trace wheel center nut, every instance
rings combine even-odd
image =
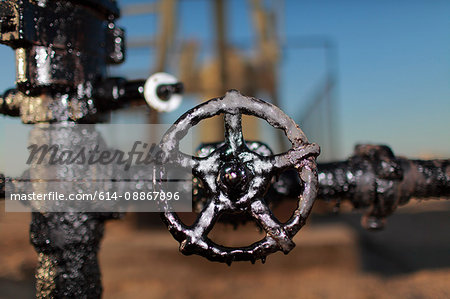
[[[227,163],[223,165],[219,172],[218,178],[218,182],[221,187],[226,193],[231,194],[239,194],[243,192],[246,188],[251,178],[251,173],[248,168],[243,165],[239,164],[235,162],[230,162],[232,163]]]

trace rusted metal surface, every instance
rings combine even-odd
[[[292,238],[304,224],[311,210],[317,191],[317,177],[315,159],[320,151],[318,145],[308,143],[307,138],[296,124],[277,107],[258,99],[242,96],[238,91],[230,91],[223,97],[210,100],[192,109],[179,118],[162,139],[161,150],[165,155],[164,159],[183,167],[191,167],[193,173],[203,186],[206,199],[203,208],[194,224],[190,226],[184,225],[175,212],[166,212],[162,215],[165,223],[176,240],[180,242],[180,251],[186,255],[199,254],[212,261],[227,262],[249,260],[253,262],[259,258],[264,262],[267,255],[282,250],[286,255],[295,245]],[[220,215],[225,213],[246,213],[258,223],[266,232],[265,238],[246,247],[231,248],[218,245],[207,237]],[[285,154],[264,156],[248,148],[243,140],[241,124],[241,114],[253,115],[266,120],[273,126],[283,130],[292,144],[292,148]],[[298,201],[298,207],[290,219],[285,223],[281,224],[272,213],[264,199],[264,194],[270,185],[272,177],[289,168],[294,168],[304,187]],[[186,135],[188,130],[202,120],[219,114],[224,112],[225,128],[225,141],[218,149],[203,157],[188,156],[179,151],[179,140]]]
[[[16,55],[16,90],[3,96],[0,103],[0,113],[21,117],[24,123],[73,121],[94,122],[101,120],[101,112],[108,111],[126,103],[133,96],[143,100],[142,92],[127,94],[130,89],[121,82],[113,81],[119,84],[113,88],[117,92],[98,97],[97,91],[103,89],[113,82],[106,77],[106,65],[123,63],[125,56],[125,35],[123,29],[116,26],[115,20],[120,14],[115,1],[107,0],[67,1],[10,1],[0,2],[0,42],[14,48]]]
[[[110,219],[112,215],[104,215],[97,213],[32,213],[32,219],[30,229],[30,239],[38,254],[38,263],[36,273],[36,298],[100,298],[102,291],[101,277],[97,255],[104,230],[104,221]]]
[[[113,212],[103,213],[81,213],[73,207],[74,212],[40,212],[40,202],[28,202],[27,204],[33,212],[30,228],[30,240],[37,252],[38,258],[38,263],[36,271],[36,298],[99,298],[102,292],[101,277],[97,258],[100,242],[103,235],[104,221],[120,218],[122,214]],[[50,168],[48,164],[36,164],[26,170],[20,178],[10,179],[0,175],[0,186],[4,196],[5,186],[5,180],[9,181],[9,190],[15,192],[28,192],[33,186],[33,178],[42,178],[41,182],[37,183],[36,188],[41,191],[55,191],[45,179],[55,177],[55,173],[59,173],[58,178],[65,178],[58,185],[59,189],[75,193],[81,188],[90,192],[97,190],[107,190],[109,182],[86,182],[74,183],[77,179],[90,177],[93,172],[100,176],[119,172],[111,166],[105,169],[101,167],[88,169],[79,165],[54,165]],[[93,146],[104,145],[101,134],[94,129],[87,129],[73,130],[68,127],[62,126],[57,130],[50,130],[45,126],[34,126],[30,133],[29,141],[34,142],[41,142],[45,144],[57,141],[59,146],[65,150],[76,148],[88,144]]]
[[[366,210],[362,220],[362,225],[369,229],[380,229],[384,227],[386,217],[393,213],[398,206],[408,203],[411,198],[424,199],[450,197],[450,174],[449,170],[450,160],[411,160],[400,157],[395,157],[392,152],[387,146],[379,145],[360,145],[355,148],[353,156],[346,161],[324,164],[320,164],[319,183],[319,197],[326,200],[333,200],[338,203],[342,200],[349,200],[356,209]]]
[[[36,298],[99,298],[102,291],[101,276],[98,264],[97,254],[103,234],[104,222],[111,219],[120,218],[120,213],[82,213],[73,206],[74,212],[57,213],[53,212],[41,212],[39,208],[40,203],[31,202],[30,205],[33,212],[30,228],[30,239],[38,255],[38,266],[36,270]],[[56,174],[65,180],[58,183],[57,189],[76,193],[80,189],[89,192],[96,190],[107,190],[108,183],[86,182],[74,183],[77,179],[91,177],[92,173],[97,173],[99,177],[113,171],[109,168],[87,168],[82,165],[56,165],[50,166],[44,163],[30,166],[25,175],[31,178],[43,178],[43,182],[32,186],[26,180],[17,184],[19,188],[24,184],[28,184],[27,191],[32,187],[41,190],[56,191],[55,186],[46,182],[44,178],[52,178]],[[68,150],[87,145],[93,146],[104,146],[104,141],[100,133],[93,129],[73,130],[68,127],[62,126],[56,130],[50,130],[45,126],[34,126],[30,134],[29,141],[41,144],[50,144],[56,141],[61,149]]]
[[[125,58],[124,31],[115,25],[115,19],[120,15],[115,0],[49,1],[0,1],[0,42],[14,48],[16,55],[16,88],[5,93],[0,99],[0,113],[20,117],[24,123],[57,122],[75,121],[80,122],[95,122],[101,119],[101,112],[118,106],[117,102],[130,95],[140,96],[138,86],[121,82],[111,87],[106,77],[106,66],[123,62]],[[100,298],[102,291],[97,255],[103,233],[104,221],[119,217],[114,213],[49,213],[33,212],[30,230],[30,239],[38,254],[39,263],[36,272],[36,298]],[[73,168],[65,172],[74,174],[78,171]],[[63,141],[66,136],[55,136]],[[3,189],[5,179],[1,178]],[[50,170],[40,169],[44,172]]]

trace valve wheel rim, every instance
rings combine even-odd
[[[258,99],[241,95],[238,91],[230,90],[224,97],[212,99],[197,106],[182,115],[164,135],[160,144],[165,161],[169,159],[182,167],[191,168],[194,174],[202,181],[210,196],[194,224],[186,227],[175,212],[167,211],[162,214],[163,221],[176,240],[180,242],[180,251],[185,255],[198,254],[210,260],[229,263],[233,261],[254,261],[258,259],[265,261],[266,255],[282,250],[286,255],[296,244],[291,240],[304,224],[310,212],[317,193],[317,172],[315,160],[320,151],[319,145],[309,143],[305,135],[295,122],[276,106]],[[245,247],[225,247],[215,243],[207,237],[221,213],[247,210],[267,234],[263,239]],[[273,176],[288,168],[296,168],[304,187],[298,201],[298,206],[288,221],[280,223],[264,201],[263,196]],[[292,145],[291,149],[281,155],[261,156],[247,148],[242,135],[241,114],[251,115],[264,119],[274,127],[283,130]],[[190,128],[204,119],[224,113],[225,127],[225,145],[204,158],[187,155],[179,151],[179,142],[187,133]],[[219,188],[218,177],[224,152],[229,154],[239,162],[248,165],[254,176],[248,188],[248,192],[231,200],[230,195]]]

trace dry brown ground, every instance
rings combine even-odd
[[[428,269],[406,274],[388,277],[362,271],[357,240],[354,229],[342,224],[312,225],[302,230],[296,238],[297,247],[287,256],[276,254],[270,256],[265,264],[235,263],[230,267],[226,265],[207,261],[201,257],[193,256],[185,257],[178,252],[176,243],[166,230],[135,230],[132,224],[132,216],[125,219],[108,223],[100,255],[100,260],[103,276],[104,298],[211,298],[215,299],[228,298],[424,298],[450,298],[450,268]],[[28,240],[29,213],[3,213],[3,204],[1,204],[0,225],[0,298],[32,298],[32,279],[36,257],[33,249]],[[228,227],[217,229],[215,237],[228,244],[241,243],[244,237],[255,238],[254,227],[247,227],[237,233]]]

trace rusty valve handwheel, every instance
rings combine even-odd
[[[258,99],[244,96],[237,91],[231,90],[222,98],[217,98],[201,104],[187,112],[177,120],[162,138],[161,149],[165,160],[186,168],[192,168],[193,175],[200,179],[208,197],[203,209],[192,226],[185,226],[175,212],[164,212],[163,219],[169,230],[176,240],[180,242],[180,251],[186,255],[199,254],[213,261],[226,262],[249,260],[253,262],[257,259],[264,261],[267,255],[280,250],[287,254],[295,245],[292,238],[304,224],[311,210],[317,191],[317,175],[315,159],[321,150],[317,144],[309,144],[305,135],[292,119],[275,106]],[[220,215],[225,212],[231,213],[248,212],[266,232],[265,238],[246,247],[225,247],[212,242],[207,236]],[[264,201],[263,197],[273,177],[287,168],[296,168],[303,185],[303,190],[296,210],[287,222],[280,224]],[[262,156],[248,149],[242,135],[241,114],[253,115],[265,120],[274,127],[284,130],[293,147],[288,151],[278,155]],[[179,142],[187,133],[189,129],[203,119],[212,117],[224,112],[225,128],[225,141],[222,146],[202,159],[179,152]]]

